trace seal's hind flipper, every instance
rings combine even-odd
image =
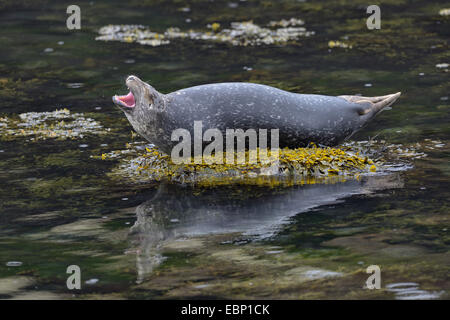
[[[383,109],[393,104],[398,98],[401,94],[401,92],[396,92],[398,93],[383,96],[371,97],[355,96],[343,95],[338,97],[345,99],[349,102],[361,104],[361,108],[358,108],[358,114],[363,115],[367,114],[370,112],[377,113]]]

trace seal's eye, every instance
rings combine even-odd
[[[145,91],[145,95],[147,102],[148,100],[149,105],[153,105],[154,103],[155,96],[149,91],[151,90],[146,89]]]

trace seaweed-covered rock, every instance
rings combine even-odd
[[[284,44],[297,41],[300,37],[307,37],[313,35],[315,31],[307,31],[306,28],[299,26],[305,24],[301,19],[292,18],[288,20],[272,21],[264,28],[250,21],[238,22],[232,22],[229,28],[221,28],[219,23],[213,23],[206,26],[213,31],[193,31],[195,30],[182,31],[178,28],[169,28],[163,33],[158,33],[151,31],[148,27],[141,25],[110,25],[102,27],[99,31],[100,36],[96,37],[96,40],[107,41],[135,42],[144,45],[157,46],[169,44],[172,40],[183,39],[198,40],[229,43],[234,46],[252,46],[276,44]]]
[[[185,183],[203,186],[211,186],[236,183],[243,184],[266,185],[270,186],[300,184],[312,184],[332,179],[344,180],[348,178],[357,178],[362,174],[372,174],[379,172],[405,170],[411,166],[409,160],[424,157],[425,153],[418,151],[418,146],[387,145],[384,141],[364,141],[347,143],[339,148],[320,148],[313,145],[307,148],[290,149],[286,148],[279,150],[279,155],[271,159],[269,150],[258,150],[257,162],[249,162],[249,150],[242,154],[235,154],[236,158],[245,156],[246,161],[242,164],[230,163],[216,163],[208,158],[203,158],[201,164],[193,158],[189,164],[176,164],[172,162],[169,156],[160,152],[154,145],[147,145],[143,142],[135,142],[127,145],[127,149],[115,151],[95,157],[105,160],[120,159],[122,163],[112,172],[113,176],[127,177],[131,180],[137,182],[143,182],[167,180],[173,183]],[[269,155],[269,162],[267,157],[260,159],[261,151]],[[224,153],[223,159],[227,159]]]
[[[450,16],[450,8],[444,8],[439,11],[439,15],[444,16]]]
[[[45,140],[49,138],[59,139],[61,140],[83,138],[85,134],[104,134],[110,130],[104,127],[93,119],[88,117],[81,113],[72,113],[67,109],[61,109],[49,112],[31,112],[19,114],[19,118],[0,117],[0,140],[12,140],[19,137],[26,137],[28,141]]]

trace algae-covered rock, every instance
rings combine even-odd
[[[263,150],[259,149],[235,154],[234,162],[230,163],[226,162],[226,153],[221,157],[204,157],[200,159],[192,158],[190,163],[180,164],[175,164],[168,155],[161,152],[153,145],[147,145],[143,142],[135,142],[127,145],[127,149],[114,151],[93,157],[105,160],[121,159],[121,164],[112,172],[112,176],[126,177],[135,182],[143,182],[167,180],[172,183],[191,184],[202,186],[213,186],[236,183],[242,184],[276,186],[281,185],[313,184],[323,182],[330,179],[344,180],[348,178],[357,178],[362,174],[372,174],[393,171],[405,170],[411,167],[411,160],[427,156],[418,150],[419,145],[406,147],[401,145],[387,144],[383,141],[348,142],[339,148],[323,147],[318,147],[312,144],[308,148],[287,149],[280,149],[278,154],[271,154],[270,150]],[[240,158],[246,160],[242,162],[235,161]],[[218,159],[222,161],[213,162]],[[251,152],[255,153],[252,157]]]
[[[440,10],[439,11],[439,15],[444,16],[450,16],[450,8],[444,8]]]
[[[152,32],[148,27],[141,25],[110,25],[100,28],[99,32],[100,36],[96,37],[96,40],[107,41],[135,42],[143,45],[158,46],[169,44],[172,40],[183,39],[197,40],[228,43],[234,46],[252,46],[278,44],[284,44],[296,41],[302,37],[308,37],[314,34],[314,31],[308,31],[303,27],[299,27],[305,23],[301,19],[292,18],[288,20],[272,21],[265,27],[259,26],[252,21],[236,22],[232,22],[229,28],[221,28],[220,24],[216,22],[206,26],[212,31],[193,30],[183,31],[178,28],[170,27],[163,33]]]
[[[49,138],[59,139],[61,140],[82,138],[87,134],[104,134],[110,130],[104,127],[93,119],[88,117],[81,113],[72,113],[67,109],[61,109],[50,112],[31,112],[19,114],[19,118],[0,117],[0,140],[12,140],[21,137],[25,137],[29,141],[45,140]]]
[[[280,149],[278,157],[271,157],[270,151],[264,150],[270,156],[265,158],[260,157],[262,150],[254,150],[258,153],[257,162],[250,161],[250,151],[241,154],[237,153],[235,158],[244,157],[246,161],[242,163],[213,162],[214,159],[202,158],[200,162],[192,158],[191,163],[183,164],[175,164],[168,155],[162,153],[155,147],[150,145],[145,148],[145,153],[126,161],[120,167],[116,173],[131,177],[140,181],[163,180],[167,179],[175,183],[191,183],[203,185],[213,185],[234,183],[265,184],[273,185],[277,181],[271,178],[285,179],[295,177],[301,184],[300,180],[313,183],[314,179],[326,176],[343,175],[364,171],[374,164],[371,160],[366,157],[336,148],[316,148]],[[121,151],[102,155],[102,159],[115,158],[125,153]],[[226,159],[225,153],[222,159]]]
[[[338,40],[330,40],[328,43],[328,47],[331,48],[337,48],[352,49],[352,45],[346,43]]]

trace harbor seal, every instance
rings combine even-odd
[[[321,95],[292,93],[266,85],[238,82],[222,83],[201,85],[179,90],[168,94],[162,94],[132,74],[126,80],[126,84],[130,91],[126,96],[113,96],[112,101],[123,111],[136,132],[168,154],[178,142],[171,140],[172,131],[182,128],[194,135],[194,121],[202,121],[202,125],[205,130],[215,128],[225,134],[226,129],[268,129],[279,129],[279,147],[297,148],[306,146],[311,142],[327,146],[336,146],[359,130],[384,108],[389,106],[397,100],[401,93],[375,97],[368,97],[345,95],[336,97]]]

